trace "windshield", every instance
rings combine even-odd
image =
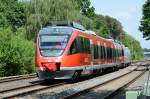
[[[40,35],[40,47],[41,55],[44,56],[60,56],[62,53],[67,44],[69,36],[70,35],[62,35],[58,34],[60,35],[57,34],[53,35],[55,34],[51,35],[50,34],[48,35]]]

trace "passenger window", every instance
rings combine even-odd
[[[98,59],[98,53],[99,55],[98,50],[98,46],[96,45],[94,45],[94,59]]]
[[[74,54],[78,52],[77,45],[77,43],[76,39],[75,39],[72,44],[69,51],[69,54]]]
[[[81,44],[81,52],[84,53],[91,53],[90,46],[90,40],[88,38],[80,37],[81,42],[80,40]]]

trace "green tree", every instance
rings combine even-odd
[[[1,41],[0,48],[0,76],[9,76],[23,74],[28,73],[32,73],[34,70],[34,56],[35,52],[34,43],[31,41],[27,41],[24,37],[24,35],[25,29],[21,28],[16,31],[18,32],[12,32],[10,28],[0,28],[0,43]]]
[[[94,17],[95,13],[95,9],[92,5],[91,7],[91,0],[75,0],[77,2],[77,6],[80,10],[80,12],[84,15],[85,15],[90,18]],[[74,1],[74,0],[73,0],[73,1]]]
[[[92,20],[85,16],[84,16],[78,12],[81,12],[77,9],[77,3],[71,0],[39,0],[32,0],[25,2],[26,6],[26,17],[27,21],[26,25],[27,33],[27,37],[28,39],[32,39],[34,38],[36,33],[40,30],[40,28],[44,26],[47,22],[52,21],[65,21],[63,20],[75,21],[79,22],[84,25],[84,26],[88,28],[92,28],[92,24],[91,26]]]
[[[139,29],[142,33],[143,31],[143,37],[148,40],[150,39],[150,0],[147,0],[145,4],[143,6],[143,16],[141,20],[141,23]]]
[[[124,33],[121,23],[116,19],[109,16],[106,16],[105,18],[107,25],[110,36],[115,39],[119,39],[120,35],[120,34]]]
[[[93,19],[93,29],[97,34],[98,35],[105,38],[109,38],[109,34],[110,36],[108,29],[106,21],[104,16],[100,15],[95,15]]]
[[[135,60],[139,60],[143,59],[144,55],[143,57],[143,50],[140,45],[139,41],[135,40],[134,38],[126,33],[125,33],[124,37],[125,35],[124,39],[121,39],[124,45],[128,47],[129,47],[129,48],[131,51],[132,59]]]
[[[18,2],[18,0],[0,0],[0,26],[3,27],[7,27],[8,25],[11,26],[14,31],[18,30],[16,29],[18,28],[24,25],[25,25],[25,19],[24,6],[22,2]]]

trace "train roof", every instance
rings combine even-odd
[[[96,37],[104,40],[108,42],[111,42],[118,45],[123,45],[122,43],[113,39],[107,39],[97,35],[94,31],[88,30],[86,30],[83,26],[78,23],[69,21],[50,21],[52,22],[48,22],[39,32],[39,34],[45,34],[54,33],[58,33],[58,32],[62,34],[67,34],[71,35],[74,30],[82,31],[82,32],[87,34],[89,35],[96,36]]]
[[[49,33],[53,34],[58,33],[58,32],[62,34],[72,34],[73,29],[71,27],[59,26],[60,27],[56,26],[47,26],[43,28],[39,31],[39,34],[51,34]]]
[[[64,33],[67,34],[72,34],[72,31],[77,30],[81,31],[85,31],[85,28],[81,25],[79,23],[68,21],[50,21],[52,22],[48,22],[39,32],[39,34],[45,34],[54,33],[58,33],[58,32],[62,34]]]
[[[57,26],[62,26],[75,28],[80,30],[85,31],[86,30],[85,27],[78,23],[73,21],[51,21],[47,23],[46,26],[54,26],[52,27]]]

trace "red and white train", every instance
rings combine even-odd
[[[130,62],[131,59],[130,50],[122,44],[118,43],[113,40],[109,40],[98,36],[93,33],[94,32],[87,31],[79,24],[72,22],[52,22],[47,26],[41,29],[38,34],[37,36],[36,51],[36,64],[38,77],[41,79],[74,79],[84,74],[89,74],[96,73],[100,72],[105,69],[113,69],[118,68],[129,65],[131,61]]]

